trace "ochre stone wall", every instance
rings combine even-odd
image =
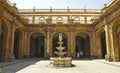
[[[35,32],[43,34],[44,38],[44,58],[48,58],[53,55],[53,50],[52,52],[53,46],[53,39],[55,34],[58,33],[62,33],[66,35],[67,36],[66,40],[67,39],[68,56],[72,56],[73,58],[77,58],[76,43],[76,38],[77,34],[84,40],[86,37],[86,34],[89,38],[89,41],[83,41],[87,43],[83,45],[85,45],[89,44],[89,46],[86,46],[85,50],[83,51],[90,52],[89,56],[91,56],[88,58],[104,58],[102,57],[102,53],[101,36],[103,32],[105,32],[106,44],[106,52],[105,59],[108,61],[120,61],[120,51],[119,44],[118,40],[120,39],[118,36],[117,30],[119,26],[120,22],[120,7],[119,5],[120,1],[111,4],[114,4],[105,8],[103,9],[105,9],[103,13],[96,21],[91,24],[87,25],[86,23],[85,25],[79,24],[65,24],[65,25],[60,23],[55,25],[49,24],[50,22],[46,24],[28,24],[28,21],[20,16],[19,16],[17,11],[18,9],[14,6],[10,6],[6,1],[0,0],[0,41],[0,61],[12,61],[12,59],[16,56],[14,56],[15,54],[13,53],[17,52],[18,57],[17,58],[28,58],[30,57],[30,43],[31,37]],[[15,48],[15,37],[17,37],[18,44],[17,48]],[[16,36],[15,33],[18,29],[19,31]],[[81,34],[85,34],[85,35],[81,35]],[[35,36],[37,36],[36,34]],[[35,46],[34,44],[33,46]],[[88,49],[89,47],[89,51]]]

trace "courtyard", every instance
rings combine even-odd
[[[0,63],[0,67],[2,68],[2,73],[120,73],[120,62],[107,62],[103,59],[91,60],[73,60],[72,63],[74,66],[72,67],[56,68],[52,67],[49,66],[49,60],[33,59],[28,59],[24,60],[16,60],[15,62],[7,63]]]

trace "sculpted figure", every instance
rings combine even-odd
[[[59,41],[62,41],[63,38],[62,33],[59,33]]]

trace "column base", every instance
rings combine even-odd
[[[50,54],[48,53],[46,53],[44,57],[49,59],[50,58]]]
[[[92,59],[96,59],[98,57],[94,55],[93,55],[89,57]]]
[[[115,56],[114,59],[115,63],[116,62],[120,61],[120,58]]]
[[[111,62],[113,61],[112,57],[108,54],[105,55],[105,60]]]
[[[99,59],[101,59],[103,57],[100,55],[96,57]]]
[[[2,73],[1,67],[0,69],[0,73]]]

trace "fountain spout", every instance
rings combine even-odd
[[[66,54],[68,53],[62,51],[65,50],[65,47],[62,46],[63,42],[62,40],[63,38],[62,33],[59,33],[59,42],[58,40],[59,47],[56,47],[57,51],[55,51],[55,54],[59,56],[61,58],[62,56],[63,58],[65,54]]]

